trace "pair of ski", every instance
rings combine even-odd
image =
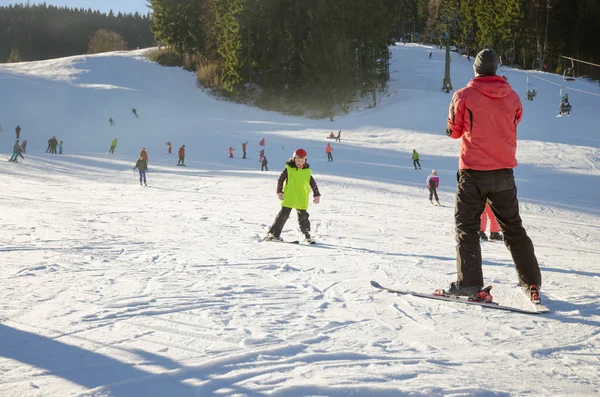
[[[274,242],[290,244],[300,244],[300,241],[298,240],[289,241],[283,240],[278,240],[274,239],[264,238],[264,241]],[[306,241],[307,244],[312,245],[316,244],[317,243],[313,240],[309,240],[311,241]]]
[[[403,290],[399,290],[385,287],[375,281],[371,281],[371,285],[381,291],[384,291],[401,295],[411,295],[417,297],[465,304],[476,305],[488,308],[521,313],[526,314],[541,314],[549,312],[549,309],[544,306],[532,303],[536,308],[531,310],[510,306],[506,306],[493,302],[487,302],[476,300],[470,297],[436,293],[421,293],[413,291]]]

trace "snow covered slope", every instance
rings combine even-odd
[[[533,72],[529,78],[539,93],[534,102],[524,101],[524,119],[519,129],[517,180],[524,223],[535,245],[544,281],[542,297],[552,313],[531,316],[380,293],[368,285],[371,278],[390,286],[427,292],[449,283],[456,277],[453,206],[459,142],[446,138],[444,130],[450,96],[440,91],[444,52],[424,46],[402,45],[392,48],[392,82],[375,109],[366,108],[367,100],[357,102],[353,112],[332,122],[287,116],[218,100],[196,87],[194,74],[175,68],[163,68],[144,59],[142,50],[0,66],[0,154],[8,159],[15,137],[14,126],[22,126],[21,139],[28,139],[28,152],[21,163],[0,162],[0,396],[297,396],[512,395],[594,395],[600,392],[599,352],[600,302],[600,134],[600,90],[597,84],[579,80],[568,85],[558,76]],[[274,185],[287,157],[298,147],[306,149],[323,201],[309,208],[316,247],[261,242],[279,207]],[[510,254],[501,243],[483,244],[484,274],[498,302],[527,306],[516,286],[516,277]],[[424,184],[432,167],[440,171],[442,208],[430,206]],[[452,80],[455,88],[462,87],[473,75],[470,61],[453,53]],[[149,188],[140,187],[132,167],[142,146],[150,156]],[[505,68],[500,71],[524,97],[527,72]],[[561,85],[568,91],[574,111],[570,118],[556,118]],[[45,154],[46,142],[53,135],[64,142],[64,156]],[[168,140],[176,150],[185,143],[187,167],[176,167],[176,155],[165,153]],[[258,141],[265,136],[270,172],[260,172]],[[294,213],[284,228],[284,238],[299,237]],[[414,148],[421,153],[423,170],[414,170],[409,156]],[[329,131],[343,130],[341,144],[325,139]],[[106,154],[112,138],[120,139],[115,155]],[[329,141],[334,148],[332,163],[326,161],[325,146]],[[248,160],[241,160],[241,143],[249,140]],[[235,147],[235,159],[228,159],[228,147]]]

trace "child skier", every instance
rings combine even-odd
[[[146,179],[146,171],[148,170],[147,161],[140,154],[140,156],[135,165],[133,169],[138,169],[140,178],[140,184],[142,187],[142,180],[144,186],[147,186]]]
[[[23,153],[26,153],[27,141],[28,140],[24,140],[22,144]]]
[[[489,204],[486,201],[485,209],[482,213],[480,217],[480,233],[479,231],[480,240],[487,241],[488,239],[487,235],[485,233],[486,228],[488,219],[490,224],[490,234],[489,239],[491,240],[503,241],[503,237],[500,232],[500,228],[496,218]]]
[[[58,147],[59,153],[57,154],[63,154],[63,141],[61,140],[58,145]]]
[[[18,139],[16,141],[13,147],[13,153],[9,161],[13,162],[17,162],[18,157],[20,156],[24,159],[22,155],[22,149]]]
[[[171,142],[168,142],[166,143],[168,147],[168,154],[171,154],[172,152],[172,146]]]
[[[231,158],[235,157],[233,155],[233,151],[236,150],[232,147],[229,147],[229,157]]]
[[[242,143],[242,147],[243,155],[242,159],[247,159],[247,144],[250,142],[248,141]]]
[[[438,198],[437,189],[439,186],[439,178],[437,174],[437,171],[434,169],[431,174],[427,177],[426,183],[429,190],[429,199],[432,205],[433,205],[433,201],[432,200],[434,196],[438,205],[441,205]]]
[[[333,162],[333,158],[332,153],[333,149],[330,144],[329,142],[326,147],[326,151],[328,158],[328,162]]]
[[[418,169],[421,169],[421,167],[419,159],[419,153],[415,150],[413,150],[412,156],[413,164],[416,170],[418,165]]]
[[[320,203],[320,194],[316,183],[312,175],[312,171],[306,162],[307,154],[304,149],[297,149],[293,154],[292,158],[286,162],[286,167],[279,176],[276,193],[281,202],[282,207],[268,233],[264,240],[271,241],[283,241],[280,236],[282,230],[293,208],[297,209],[298,220],[301,232],[303,233],[306,242],[313,244],[316,242],[310,237],[310,229],[309,214],[307,210],[309,203],[309,194],[311,189],[313,193],[313,201],[316,205]]]
[[[114,154],[114,151],[117,145],[118,141],[118,140],[116,137],[111,143],[110,149],[109,150],[109,154]]]

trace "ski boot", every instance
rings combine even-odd
[[[483,288],[479,286],[466,287],[462,286],[457,282],[452,282],[447,290],[439,289],[435,291],[435,295],[442,296],[458,296],[475,297]]]
[[[491,232],[489,238],[491,240],[499,241],[503,241],[503,237],[501,233],[497,232]]]
[[[531,285],[527,287],[524,287],[524,291],[530,298],[532,303],[537,304],[541,304],[541,301],[539,293],[539,288],[535,285]]]
[[[485,232],[483,231],[479,231],[479,236],[481,241],[488,241],[488,238]]]
[[[266,241],[283,242],[283,240],[280,236],[272,234],[273,233],[268,233],[264,238],[265,242]]]
[[[309,244],[314,244],[316,243],[314,239],[311,238],[310,234],[306,233],[304,235],[305,239],[305,243],[306,242]]]
[[[471,300],[479,301],[481,302],[490,303],[493,301],[493,297],[490,293],[492,286],[487,286],[489,287],[484,288],[477,292],[474,298],[471,298]]]

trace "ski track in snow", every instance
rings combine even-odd
[[[428,46],[392,47],[394,79],[377,109],[368,109],[359,100],[354,112],[334,123],[278,115],[220,101],[189,87],[195,77],[178,69],[160,68],[139,58],[141,51],[0,67],[0,80],[29,91],[28,76],[44,78],[34,85],[45,96],[43,84],[59,84],[83,104],[109,98],[128,112],[134,99],[141,119],[129,120],[112,107],[117,125],[127,124],[115,157],[98,152],[119,130],[102,126],[79,138],[80,126],[108,122],[94,114],[61,132],[70,151],[62,157],[43,153],[47,130],[29,138],[31,151],[20,164],[0,162],[0,245],[2,292],[0,304],[0,395],[5,396],[313,396],[425,396],[594,395],[600,392],[598,348],[600,344],[600,232],[598,148],[585,145],[586,125],[599,117],[585,106],[569,119],[552,119],[552,123],[571,123],[573,144],[562,135],[562,126],[546,129],[547,142],[523,122],[516,175],[524,224],[535,245],[544,279],[542,298],[552,312],[537,317],[377,292],[368,284],[372,278],[388,286],[426,292],[447,284],[455,277],[454,196],[458,143],[442,135],[449,97],[439,93],[437,76],[443,68],[440,52],[428,63]],[[315,246],[268,243],[261,241],[278,209],[274,185],[286,159],[296,146],[306,147],[323,199],[309,208]],[[528,302],[517,287],[513,262],[502,242],[482,243],[484,274],[498,302],[527,307]],[[118,67],[143,69],[132,82],[117,73],[101,84],[125,89],[98,90],[94,76],[113,63]],[[132,167],[141,142],[150,152],[149,188],[140,187]],[[432,167],[441,172],[440,207],[429,205],[423,183]],[[182,171],[164,151],[167,139],[178,143],[184,139],[189,155]],[[552,101],[540,86],[537,102],[524,104],[526,117],[544,118]],[[231,139],[252,139],[248,160],[225,158]],[[453,53],[454,85],[465,84],[472,72],[467,60]],[[343,128],[331,165],[323,158],[327,132]],[[254,150],[266,135],[270,172],[258,171]],[[143,85],[165,75],[174,86],[157,99],[145,98],[162,87]],[[174,99],[176,106],[164,108],[158,121],[151,111],[184,88],[189,101]],[[41,109],[35,100],[27,114],[73,115],[74,110]],[[10,147],[12,139],[11,120],[2,120],[1,147]],[[289,241],[299,237],[294,211],[282,233]],[[424,170],[414,172],[409,156],[413,148],[420,149]],[[510,82],[524,80],[524,72],[508,70]],[[191,119],[177,120],[173,112],[189,114]],[[20,121],[25,134],[37,127]],[[428,78],[414,80],[416,70]],[[13,106],[8,114],[24,112]],[[188,126],[201,130],[195,137]]]

